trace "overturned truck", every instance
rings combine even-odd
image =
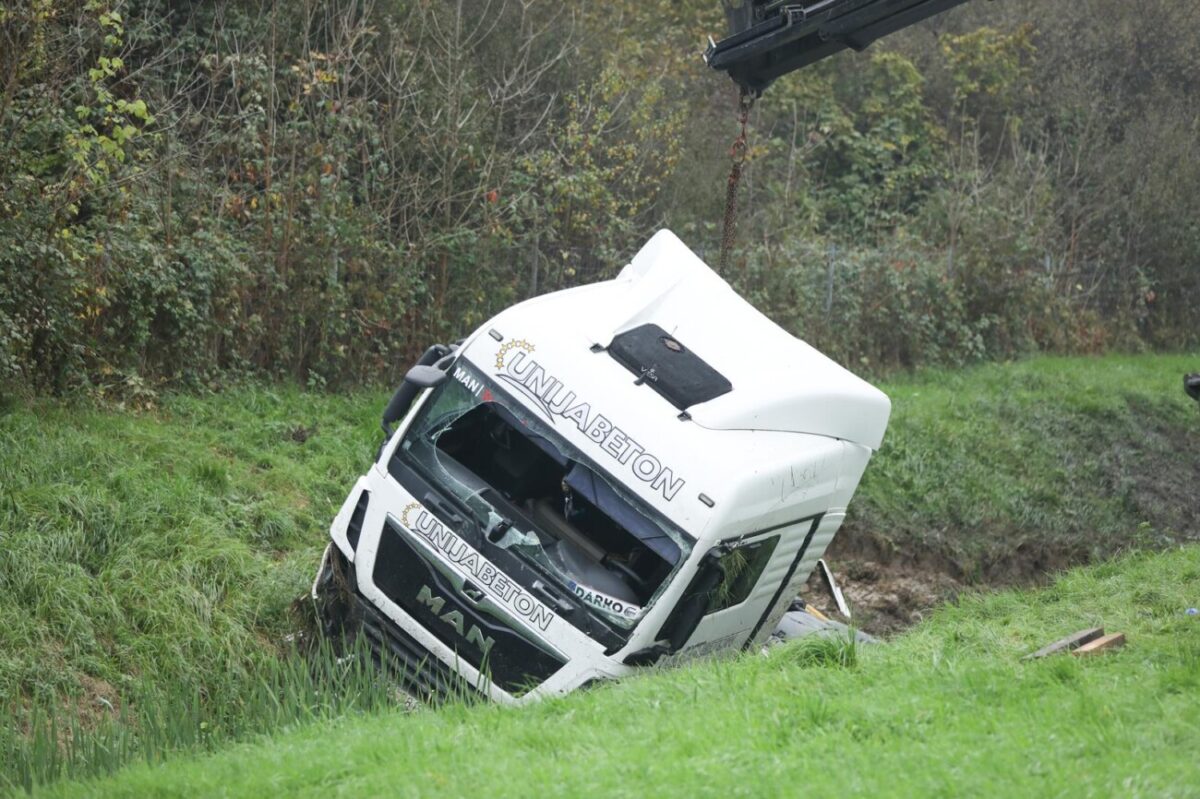
[[[419,697],[471,691],[501,702],[526,701],[713,652],[757,647],[773,634],[836,532],[872,453],[882,442],[891,406],[885,395],[765,318],[668,231],[658,232],[615,279],[531,299],[502,312],[457,345],[431,347],[409,373],[384,413],[385,443],[336,516],[312,593],[329,630],[365,638],[377,656],[397,665],[405,687]]]

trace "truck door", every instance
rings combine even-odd
[[[730,549],[719,558],[726,579],[712,592],[705,614],[680,655],[685,659],[724,649],[741,647],[754,634],[769,612],[782,597],[781,593],[787,583],[791,582],[820,521],[820,515],[789,522],[720,543],[716,546]]]

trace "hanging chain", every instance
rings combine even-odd
[[[740,132],[733,142],[729,152],[732,162],[730,173],[728,178],[721,247],[720,268],[722,274],[727,274],[729,267],[736,236],[738,190],[747,155],[747,126],[751,109],[754,103],[755,97],[743,87],[740,94],[738,109],[738,117],[740,124]]]

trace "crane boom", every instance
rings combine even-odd
[[[878,39],[961,4],[967,0],[810,0],[803,2],[780,0],[745,0],[736,7],[723,0],[730,31],[727,37],[710,45],[704,57],[710,67],[725,72],[746,91],[757,96],[777,78],[846,49],[860,51]]]

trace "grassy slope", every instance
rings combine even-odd
[[[557,796],[1019,795],[1200,796],[1200,702],[1200,617],[1185,616],[1184,608],[1200,603],[1200,547],[1154,555],[1137,555],[1065,576],[1047,590],[968,597],[894,643],[859,651],[857,667],[810,662],[815,650],[802,645],[660,673],[527,708],[465,707],[346,720],[286,732],[209,757],[131,768],[106,781],[51,787],[48,796],[324,796],[328,795]],[[1066,655],[1024,664],[1018,656],[1065,632],[1099,623],[1130,636],[1126,650],[1084,661]]]
[[[213,398],[173,398],[156,414],[119,413],[42,401],[0,416],[0,662],[0,706],[15,697],[90,690],[112,702],[139,675],[162,681],[204,683],[241,669],[287,632],[286,607],[310,578],[329,521],[376,442],[371,423],[380,396],[315,397],[292,390],[241,390]],[[301,445],[289,435],[296,426],[316,426],[316,433]]]
[[[254,675],[292,625],[286,610],[310,579],[329,519],[376,444],[376,416],[387,395],[376,391],[335,398],[289,390],[239,389],[214,397],[171,397],[154,413],[130,414],[46,401],[0,410],[0,662],[0,709],[38,697],[69,697],[72,711],[94,717],[138,694],[137,686],[189,687],[221,706],[224,688]],[[1163,543],[1166,531],[1196,535],[1194,486],[1200,482],[1197,408],[1183,397],[1178,377],[1200,358],[1148,356],[1135,358],[1043,359],[947,374],[927,374],[886,385],[896,409],[887,444],[869,469],[843,540],[886,541],[903,552],[919,548],[962,563],[993,561],[1051,541],[1054,551],[1107,552],[1114,544]],[[301,444],[290,433],[299,425],[317,430]],[[21,726],[20,713],[6,718],[6,726]]]
[[[1170,541],[1200,540],[1200,504],[1194,500],[1200,480],[1200,412],[1182,390],[1182,374],[1200,368],[1199,356],[1115,356],[1100,358],[1039,358],[1015,364],[990,365],[957,372],[928,372],[885,385],[895,408],[885,443],[869,467],[838,545],[842,551],[866,548],[907,557],[928,554],[959,569],[965,577],[1002,578],[1106,556],[1133,546],[1161,546]]]

